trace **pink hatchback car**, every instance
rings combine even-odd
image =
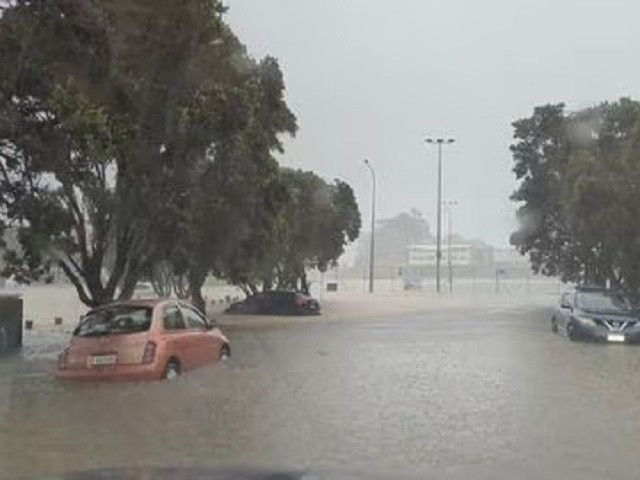
[[[185,302],[173,300],[133,300],[109,304],[90,311],[82,320],[75,330],[69,344],[59,355],[56,376],[63,379],[84,379],[89,380],[112,379],[134,380],[143,379],[173,379],[183,372],[230,356],[230,346],[228,340],[217,326],[210,324],[201,312]]]

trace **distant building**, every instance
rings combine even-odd
[[[528,258],[521,255],[514,247],[495,248],[479,241],[466,243],[459,241],[451,246],[451,260],[454,276],[465,278],[494,278],[498,270],[501,275],[511,278],[526,278],[532,274]],[[388,256],[381,258],[376,256],[375,269],[375,278],[404,278],[407,283],[419,283],[423,279],[435,277],[436,273],[436,258],[437,246],[431,243],[407,245],[394,259]],[[442,275],[446,277],[449,263],[449,244],[444,240],[441,249],[441,261]],[[368,273],[368,264],[354,268],[346,274],[358,275],[363,279]]]
[[[455,269],[458,274],[467,275],[485,275],[490,271],[493,263],[493,249],[488,246],[480,244],[457,244],[451,245],[443,244],[441,250],[441,266],[446,267],[449,263],[449,255],[451,255],[451,264]],[[407,258],[405,268],[410,272],[417,274],[427,275],[433,272],[437,264],[436,256],[437,252],[437,245],[427,244],[429,245],[411,245],[407,247]]]
[[[437,263],[437,245],[413,245],[408,247],[408,255],[407,264],[411,266],[435,266]],[[470,245],[452,245],[449,250],[449,246],[442,247],[442,254],[441,259],[442,263],[449,264],[449,253],[451,249],[451,263],[455,266],[469,266],[473,264],[474,258],[474,247]]]

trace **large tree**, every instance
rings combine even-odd
[[[8,253],[5,273],[25,282],[43,276],[51,264],[58,264],[75,286],[82,301],[90,306],[131,294],[141,273],[170,250],[180,238],[181,226],[191,204],[193,175],[216,140],[243,130],[248,118],[243,84],[249,63],[245,50],[222,20],[224,9],[218,0],[194,0],[183,4],[168,0],[134,0],[127,2],[111,0],[19,0],[4,3],[0,25],[0,64],[12,65],[0,74],[0,180],[2,221],[17,228],[22,249]]]
[[[273,289],[299,290],[308,291],[307,271],[314,268],[323,271],[337,262],[347,244],[358,238],[361,225],[360,214],[353,190],[348,184],[340,180],[328,183],[313,172],[281,168],[279,174],[265,191],[269,200],[257,208],[249,218],[252,222],[232,254],[216,265],[218,273],[244,289],[247,293]]]
[[[220,265],[229,265],[248,253],[247,261],[267,250],[252,240],[251,252],[246,252],[243,247],[249,240],[258,237],[263,245],[268,245],[273,232],[272,225],[283,203],[277,200],[283,198],[282,186],[278,183],[278,165],[272,153],[284,151],[279,138],[280,134],[295,134],[297,126],[295,117],[286,104],[284,97],[285,86],[282,74],[276,60],[270,57],[258,62],[245,56],[243,74],[236,81],[238,92],[242,97],[244,123],[235,131],[221,132],[208,152],[194,168],[189,183],[190,195],[179,226],[181,240],[169,253],[166,261],[173,266],[175,277],[185,277],[193,303],[204,309],[201,288],[208,274],[221,270]]]
[[[307,292],[309,287],[306,275],[307,269],[317,269],[324,272],[329,266],[334,266],[344,252],[344,247],[358,238],[361,226],[361,218],[353,190],[347,183],[336,179],[331,185],[312,172],[298,170],[282,169],[282,178],[288,192],[289,200],[278,224],[274,269],[275,285],[281,289],[299,289]]]
[[[560,276],[563,280],[615,285],[626,289],[635,296],[640,285],[640,229],[637,222],[640,202],[640,138],[639,134],[640,104],[627,99],[612,103],[605,103],[579,112],[567,113],[562,104],[537,107],[532,117],[514,122],[515,142],[511,148],[515,163],[514,171],[521,184],[511,197],[519,203],[518,216],[520,227],[510,238],[523,254],[528,254],[534,270],[549,275]]]

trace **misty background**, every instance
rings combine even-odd
[[[634,59],[640,39],[640,5],[630,0],[547,0],[527,1],[501,0],[440,0],[230,0],[228,20],[253,54],[259,57],[270,53],[278,58],[285,75],[288,102],[299,119],[300,131],[295,139],[285,141],[286,151],[280,161],[285,165],[314,170],[328,179],[340,177],[355,187],[366,230],[370,229],[371,176],[361,161],[369,157],[378,175],[378,218],[385,218],[415,208],[422,212],[435,233],[437,148],[423,143],[427,136],[454,136],[458,142],[444,149],[443,198],[458,201],[453,230],[467,238],[477,238],[499,247],[508,245],[508,236],[515,227],[515,205],[507,199],[515,186],[509,149],[512,134],[511,121],[530,115],[535,105],[564,101],[571,110],[623,96],[639,97],[640,67]]]

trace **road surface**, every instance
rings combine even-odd
[[[227,328],[234,349],[232,361],[188,374],[174,383],[78,385],[59,384],[50,377],[45,363],[35,357],[0,361],[0,471],[6,476],[30,476],[100,467],[139,466],[225,466],[332,469],[387,474],[390,479],[401,473],[423,478],[487,479],[540,478],[597,479],[634,478],[640,470],[640,348],[572,343],[550,332],[548,307],[517,305],[461,306],[346,321],[323,317],[303,322],[241,322],[241,326]]]

